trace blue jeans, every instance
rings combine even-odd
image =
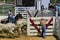
[[[46,26],[41,26],[42,32],[41,36],[42,35],[44,38],[46,35]]]
[[[15,18],[12,16],[10,16],[12,23],[15,23]]]

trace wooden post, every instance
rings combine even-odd
[[[56,11],[56,17],[58,17],[58,11]]]

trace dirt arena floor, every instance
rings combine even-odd
[[[34,36],[36,37],[30,37],[32,36],[28,37],[24,35],[20,35],[19,37],[12,38],[8,38],[4,36],[0,35],[0,40],[56,40],[54,36],[46,36],[46,38],[38,37]]]

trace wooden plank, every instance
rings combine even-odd
[[[36,36],[40,34],[37,33],[30,33],[29,36],[34,36],[35,35]],[[46,33],[46,35],[53,35],[53,33]]]
[[[40,21],[34,21],[35,24],[40,24]],[[52,22],[49,24],[53,24],[55,22]],[[46,25],[48,22],[47,20]],[[32,24],[31,21],[30,24]]]
[[[52,32],[54,30],[52,29],[46,29],[46,32]],[[37,30],[29,30],[29,32],[37,32]],[[42,31],[42,30],[41,29],[41,31]]]
[[[30,30],[32,28],[36,28],[33,26],[29,26]],[[54,28],[54,26],[50,26],[47,28]],[[41,26],[38,26],[36,27],[41,28]]]

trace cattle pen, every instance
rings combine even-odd
[[[22,32],[21,35],[19,37],[11,38],[11,39],[9,37],[6,37],[6,35],[5,34],[0,34],[0,37],[1,39],[0,40],[59,40],[59,36],[60,34],[59,34],[59,26],[58,26],[58,23],[56,23],[56,17],[27,17],[28,14],[25,11],[24,13],[21,13],[25,20],[26,19],[26,22],[27,22],[27,30],[26,31],[27,31],[27,33],[24,33]],[[39,34],[37,30],[40,28],[40,31],[41,31],[40,19],[42,18],[46,20],[46,24],[48,24],[48,26],[46,30],[46,38],[43,38],[38,35],[41,35],[40,33]],[[4,17],[3,16],[0,17],[0,19],[4,19],[4,18],[7,18],[7,16]],[[34,25],[36,25],[34,26]],[[36,28],[36,27],[38,27]],[[34,24],[33,23],[34,23]],[[37,28],[38,28],[38,29]]]

